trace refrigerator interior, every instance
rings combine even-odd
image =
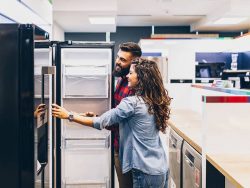
[[[99,115],[100,115],[111,108],[111,89],[112,79],[111,75],[112,65],[112,49],[95,46],[89,47],[83,45],[73,46],[61,49],[62,94],[62,105],[68,110],[76,112],[86,112],[91,111]],[[62,187],[69,188],[107,188],[111,187],[111,151],[110,142],[111,138],[110,131],[104,130],[98,130],[64,120],[62,121],[61,138],[61,155]]]
[[[52,157],[51,148],[52,144],[51,143],[52,139],[51,120],[51,115],[50,108],[52,101],[52,76],[47,74],[44,75],[44,83],[42,80],[42,67],[47,66],[51,66],[52,63],[51,58],[51,48],[45,46],[42,48],[39,47],[34,49],[34,110],[41,104],[45,104],[46,109],[45,114],[40,114],[42,115],[35,118],[35,124],[37,129],[35,132],[35,163],[37,175],[35,177],[35,187],[38,188],[43,187],[47,188],[51,187],[52,180],[51,179],[52,174],[51,167],[52,169],[51,163]],[[44,84],[44,94],[42,91],[42,84]],[[42,184],[43,180],[45,185]],[[44,180],[43,179],[42,175],[44,176]]]

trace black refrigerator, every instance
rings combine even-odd
[[[0,120],[0,143],[1,147],[0,162],[0,186],[8,188],[40,188],[52,186],[53,173],[52,169],[53,158],[51,150],[50,138],[53,131],[49,128],[53,123],[50,113],[50,104],[55,100],[53,90],[55,79],[55,69],[52,65],[51,51],[52,44],[48,41],[48,33],[36,26],[31,24],[0,24]],[[46,59],[46,65],[38,64]],[[37,53],[38,55],[38,60],[34,60]],[[47,88],[49,88],[49,92],[46,94]]]

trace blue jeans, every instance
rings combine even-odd
[[[133,183],[133,188],[167,188],[167,185],[165,186],[167,175],[168,174],[156,175],[152,175],[146,174],[141,171],[136,169],[132,169]]]

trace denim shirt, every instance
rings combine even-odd
[[[102,129],[107,126],[113,125],[115,123],[119,123],[120,138],[119,151],[119,156],[121,163],[123,173],[129,172],[132,168],[137,169],[147,174],[154,175],[158,175],[166,173],[168,168],[166,156],[160,139],[159,132],[156,127],[154,115],[148,113],[148,107],[145,103],[141,97],[135,96],[131,96],[123,99],[117,107],[106,112],[99,117],[93,118],[94,128],[98,129]]]

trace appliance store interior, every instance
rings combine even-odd
[[[8,1],[0,0],[0,135],[0,188],[135,188],[139,187],[170,188],[250,188],[250,91],[250,0],[125,0],[14,0]],[[157,131],[157,136],[163,155],[155,159],[153,153],[157,148],[144,146],[141,154],[136,143],[134,128],[125,138],[126,130],[122,125],[131,127],[129,122],[116,124],[121,133],[106,129],[98,130],[94,128],[99,121],[113,121],[104,119],[107,111],[122,108],[122,102],[134,96],[117,93],[122,80],[125,79],[127,84],[122,86],[131,89],[133,70],[140,80],[138,69],[140,64],[133,66],[128,65],[128,72],[120,77],[114,74],[122,69],[123,53],[121,46],[128,43],[135,44],[141,51],[141,57],[157,64],[164,88],[171,99],[170,104],[166,104],[170,111],[169,118],[165,120],[167,126],[165,132]],[[92,127],[85,126],[78,122],[82,119],[91,119]],[[165,164],[164,175],[160,174],[159,161]],[[161,181],[156,177],[164,177],[163,183],[151,184],[146,181]],[[147,174],[147,168],[157,169],[158,174]],[[129,172],[124,171],[125,166],[131,162],[132,166]],[[54,114],[63,109],[67,117]],[[124,142],[128,144],[131,136],[135,137],[130,148]],[[116,142],[117,133],[119,152],[117,159]],[[142,146],[147,135],[138,141]],[[146,117],[158,110],[150,111],[150,106]],[[117,104],[117,97],[121,97],[121,105]],[[145,169],[135,166],[144,163]],[[138,177],[137,171],[143,175]],[[118,169],[116,159],[120,164]]]

